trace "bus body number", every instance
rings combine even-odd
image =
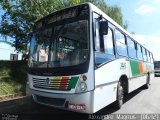
[[[124,63],[122,62],[120,66],[120,71],[122,69],[126,69],[126,63]]]

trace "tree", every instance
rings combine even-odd
[[[32,31],[32,27],[33,29],[34,22],[50,13],[63,8],[81,3],[86,2],[90,2],[94,4],[104,11],[106,13],[118,23],[122,26],[124,27],[121,10],[118,6],[108,7],[104,1],[105,0],[16,0],[12,1],[8,0],[4,0],[0,2],[2,9],[6,12],[2,15],[2,19],[0,25],[0,33],[5,36],[9,36],[13,38],[15,38],[14,45],[18,51],[20,51],[24,54],[26,54],[27,48],[28,43],[31,38],[30,34]]]

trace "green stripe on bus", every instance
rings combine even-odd
[[[130,60],[130,64],[132,73],[132,77],[133,76],[140,74],[139,66],[138,61],[136,61]]]
[[[76,85],[79,78],[80,77],[71,77],[71,80],[70,78],[68,89],[72,89],[75,88]]]

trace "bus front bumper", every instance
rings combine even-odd
[[[30,90],[30,91],[32,95],[33,101],[40,104],[44,105],[58,108],[72,111],[84,113],[93,113],[93,91],[83,93],[73,94],[65,94],[67,93],[63,94],[61,92],[61,94],[45,92],[35,90],[31,89]]]

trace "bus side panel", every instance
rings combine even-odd
[[[154,80],[154,64],[152,63],[148,64],[150,65],[150,70],[149,68],[150,74],[150,82],[153,78]]]
[[[111,85],[107,85],[103,87],[96,88],[94,92],[94,112],[96,112],[101,109],[108,105],[116,100],[116,90],[113,89],[116,89],[117,85],[117,83],[115,83]]]
[[[129,79],[129,93],[137,89],[145,84],[146,84],[146,75],[145,75],[143,76],[142,76],[134,78]]]
[[[125,58],[120,59],[114,60],[102,66],[96,70],[95,71],[95,83],[94,100],[94,112],[98,111],[99,110],[108,105],[116,100],[117,92],[117,88],[118,82],[122,74],[123,76],[124,74],[128,76],[129,74],[129,68],[128,66],[129,62],[125,60],[127,59]]]
[[[130,69],[131,67],[131,75],[129,77],[129,92],[131,92],[146,84],[147,82],[147,77],[149,72],[150,74],[150,79],[151,81],[154,77],[153,73],[152,75],[153,68],[153,64],[149,63],[142,62],[143,66],[142,64],[143,68],[143,70],[139,70],[140,72],[136,75],[132,74],[134,73],[134,69],[133,71],[131,66]],[[135,69],[136,65],[134,65],[134,67]],[[139,66],[138,67],[139,69]]]

